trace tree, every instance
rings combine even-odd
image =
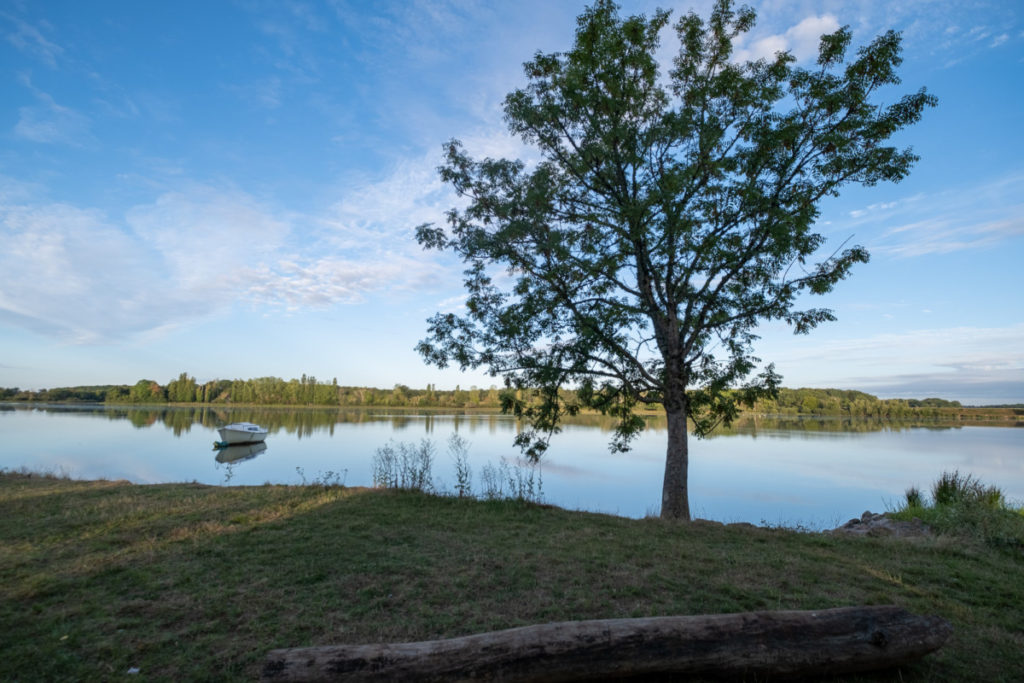
[[[167,397],[169,401],[181,403],[196,401],[196,383],[195,378],[189,376],[186,372],[182,372],[177,379],[169,382],[166,388]]]
[[[531,422],[516,442],[534,459],[543,453],[562,416],[588,405],[618,418],[612,449],[625,450],[644,422],[633,411],[640,404],[661,404],[669,424],[661,515],[689,519],[687,418],[693,419],[697,436],[737,416],[740,405],[774,394],[780,379],[770,364],[760,370],[752,347],[760,321],[784,320],[801,334],[835,317],[827,308],[802,308],[806,294],[826,294],[869,254],[859,245],[822,254],[825,238],[812,230],[822,201],[848,183],[872,184],[903,179],[917,156],[883,143],[937,101],[923,89],[884,107],[870,103],[879,89],[899,82],[900,36],[891,30],[845,59],[852,37],[847,27],[822,37],[816,66],[803,69],[789,53],[744,64],[733,60],[733,41],[754,26],[755,12],[718,0],[707,22],[691,12],[674,24],[680,47],[664,79],[655,55],[670,13],[622,18],[611,0],[599,0],[579,17],[574,46],[566,53],[538,54],[524,66],[529,85],[506,96],[503,109],[510,131],[538,149],[541,160],[529,169],[522,161],[470,158],[456,139],[447,143],[440,175],[467,203],[448,212],[446,226],[420,225],[416,237],[425,248],[454,251],[465,262],[466,314],[435,314],[418,350],[432,365],[486,368],[512,387],[536,389],[534,403],[508,399],[504,407]],[[493,276],[503,266],[514,283],[504,290]],[[579,389],[577,402],[567,402],[559,390],[570,385]]]

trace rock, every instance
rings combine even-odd
[[[845,524],[828,532],[834,535],[843,535],[881,537],[924,537],[933,535],[932,530],[919,519],[915,518],[909,522],[892,519],[887,513],[873,513],[866,510],[859,519],[851,519]]]

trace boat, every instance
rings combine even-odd
[[[221,439],[221,443],[228,445],[260,442],[264,441],[268,433],[268,430],[256,424],[247,422],[239,422],[226,425],[218,429]]]

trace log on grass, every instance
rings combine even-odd
[[[678,674],[728,678],[821,676],[876,670],[903,665],[938,649],[953,631],[949,623],[938,617],[916,616],[897,606],[843,607],[816,611],[772,611],[731,614],[578,621],[542,624],[442,640],[404,643],[324,646],[272,650],[264,663],[263,678],[270,681],[343,681],[404,680],[441,681],[484,679],[507,681],[568,681],[663,674]]]

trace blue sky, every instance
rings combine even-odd
[[[174,379],[182,370],[200,379],[311,375],[349,385],[486,386],[500,381],[485,375],[426,367],[413,349],[435,310],[459,310],[462,291],[459,264],[442,254],[421,251],[412,235],[417,224],[441,220],[455,199],[436,177],[443,141],[456,136],[474,156],[531,156],[506,134],[500,113],[503,95],[524,83],[520,65],[536,52],[569,48],[581,2],[386,1],[374,2],[27,2],[0,0],[0,386],[39,387]],[[810,2],[773,0],[755,3],[759,24],[738,48],[752,58],[787,48],[806,61],[820,33],[848,24],[858,44],[891,27],[904,32],[903,85],[883,95],[883,102],[925,86],[941,100],[921,123],[900,135],[899,144],[912,145],[922,159],[904,183],[872,188],[851,187],[823,206],[820,227],[833,249],[849,237],[870,249],[873,259],[818,304],[833,308],[840,319],[802,338],[768,325],[756,350],[783,374],[786,385],[860,389],[882,396],[937,396],[971,403],[1024,402],[1024,8],[1019,2]],[[624,2],[625,14],[665,8],[706,13],[708,2]],[[663,57],[668,61],[673,36],[667,35]]]

